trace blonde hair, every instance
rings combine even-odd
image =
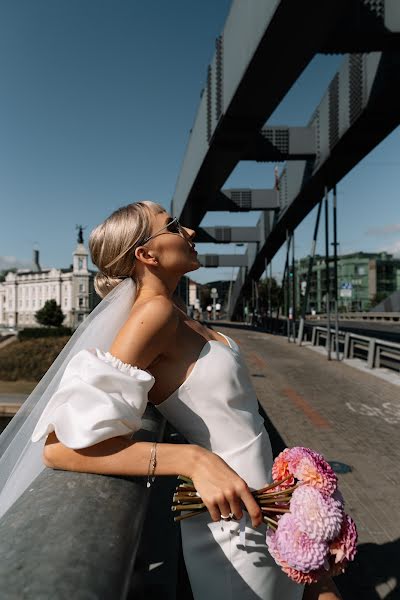
[[[101,224],[90,233],[89,245],[92,261],[100,270],[95,277],[94,284],[96,291],[101,298],[105,297],[110,291],[124,279],[128,277],[135,279],[133,273],[135,260],[134,247],[140,245],[140,241],[151,235],[152,216],[167,211],[161,205],[151,201],[140,201],[120,208],[115,211]]]

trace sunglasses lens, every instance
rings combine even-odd
[[[168,231],[169,231],[173,233],[179,233],[180,231],[180,226],[178,221],[176,220],[175,220],[170,223],[169,223],[167,227]]]

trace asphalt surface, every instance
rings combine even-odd
[[[345,600],[400,600],[400,497],[399,474],[400,453],[399,436],[400,414],[400,387],[340,362],[328,361],[322,354],[288,342],[286,338],[258,332],[236,324],[229,325],[217,322],[212,324],[213,329],[222,331],[236,340],[240,347],[250,371],[259,401],[266,414],[266,423],[275,455],[284,448],[298,445],[310,447],[321,453],[339,469],[349,467],[349,472],[342,474],[338,473],[339,485],[346,502],[345,511],[355,519],[359,535],[358,555],[345,574],[334,579]]]

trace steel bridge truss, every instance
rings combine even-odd
[[[290,0],[255,0],[250,4],[234,0],[222,34],[216,39],[216,51],[207,73],[207,79],[181,168],[171,206],[171,212],[189,226],[198,229],[197,242],[248,243],[245,255],[200,255],[199,260],[206,267],[239,266],[231,298],[231,316],[238,310],[241,300],[283,244],[287,237],[323,197],[325,188],[331,189],[400,123],[400,2],[396,0],[312,0],[294,3]],[[267,120],[317,53],[345,53],[342,65],[333,78],[309,122],[304,127],[268,126]],[[275,189],[222,189],[223,184],[240,161],[286,162]],[[219,210],[232,212],[263,211],[255,227],[198,227],[206,212]],[[262,85],[268,73],[268,86]]]

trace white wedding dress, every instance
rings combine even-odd
[[[157,408],[189,442],[207,448],[220,456],[245,480],[251,489],[258,489],[271,481],[272,454],[269,438],[258,410],[257,399],[246,364],[235,341],[219,332],[226,342],[214,340],[206,341],[186,381]],[[62,443],[77,450],[117,435],[128,435],[141,428],[141,418],[146,407],[148,394],[155,380],[149,372],[123,363],[110,354],[97,349],[80,351],[70,362],[65,371],[59,387],[44,411],[32,436],[32,441],[38,441],[54,430]],[[266,526],[252,527],[247,512],[243,511],[244,516],[241,522],[231,521],[212,522],[208,512],[181,522],[182,542],[185,562],[195,600],[302,600],[303,586],[292,582],[281,570],[269,554],[265,541]]]

